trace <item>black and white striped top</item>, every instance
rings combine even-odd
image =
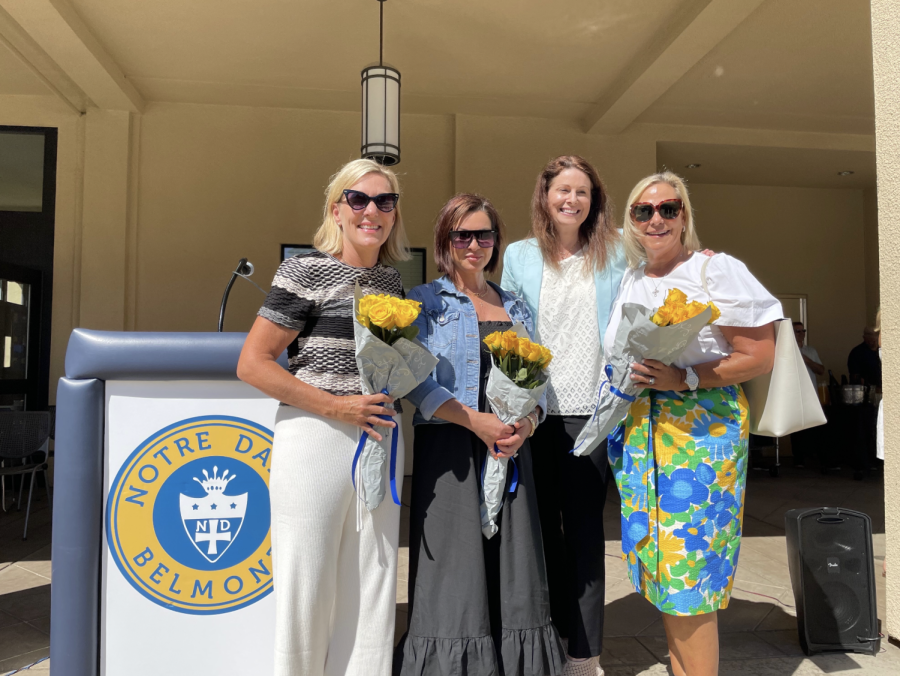
[[[360,379],[355,356],[355,345],[352,315],[355,283],[359,282],[363,294],[386,294],[398,297],[404,296],[401,275],[396,269],[380,264],[370,268],[352,267],[325,253],[315,251],[286,259],[278,268],[269,293],[258,315],[287,328],[299,331],[297,339],[288,346],[289,370],[294,376],[311,385],[338,396],[361,394]]]

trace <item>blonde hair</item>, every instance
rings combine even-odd
[[[625,253],[628,267],[636,268],[647,261],[646,251],[641,243],[642,234],[632,221],[631,214],[631,206],[638,200],[645,190],[656,184],[664,183],[672,187],[683,204],[684,230],[681,237],[681,241],[685,248],[690,251],[700,250],[700,242],[695,229],[692,209],[687,188],[683,179],[679,176],[669,171],[664,171],[645,178],[638,182],[629,195],[623,225],[623,237]]]
[[[334,217],[333,206],[343,199],[343,190],[351,188],[367,174],[377,174],[383,177],[389,182],[392,192],[400,193],[399,180],[394,172],[372,160],[366,159],[356,159],[347,163],[331,177],[326,192],[326,199],[323,211],[323,220],[314,236],[313,245],[317,250],[333,255],[341,255],[343,247],[343,232]],[[399,261],[409,260],[408,242],[403,225],[399,203],[394,208],[394,223],[389,235],[379,252],[379,262],[386,265]]]
[[[874,331],[877,333],[881,333],[881,308],[879,304],[876,314]]]

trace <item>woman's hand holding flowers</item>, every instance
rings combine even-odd
[[[505,447],[501,449],[501,453],[497,454],[494,451],[494,446],[503,447],[502,440],[507,440],[512,437],[515,431],[514,427],[501,422],[494,413],[486,413],[472,412],[471,417],[471,429],[487,446],[494,458],[509,457],[516,451],[508,452]]]
[[[685,379],[686,372],[682,369],[651,359],[647,359],[640,363],[633,363],[631,377],[633,382],[645,385],[649,388],[661,391],[680,391],[688,389]]]
[[[382,441],[382,436],[373,429],[374,425],[390,428],[396,427],[396,422],[384,420],[376,416],[383,415],[393,416],[397,413],[395,409],[386,408],[381,404],[392,403],[394,398],[380,393],[371,395],[334,396],[333,414],[328,417],[358,426],[377,441]]]

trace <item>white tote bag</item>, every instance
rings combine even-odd
[[[795,432],[826,423],[826,419],[795,338],[791,320],[781,320],[775,323],[776,335],[775,358],[772,372],[755,378],[742,385],[749,403],[750,433],[772,437],[782,437]]]
[[[742,384],[749,403],[750,432],[761,436],[782,437],[795,432],[823,424],[827,421],[793,333],[792,321],[783,319],[775,322],[776,339],[774,365],[771,372],[752,379]],[[709,297],[706,274],[706,269],[710,259],[706,260],[702,268],[701,277],[704,289]]]

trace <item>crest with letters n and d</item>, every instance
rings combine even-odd
[[[111,484],[107,507],[107,541],[115,564],[134,589],[153,602],[173,611],[195,614],[213,614],[230,612],[254,603],[273,591],[270,534],[270,509],[268,485],[273,432],[249,420],[230,416],[203,416],[175,422],[150,436],[131,453]]]

